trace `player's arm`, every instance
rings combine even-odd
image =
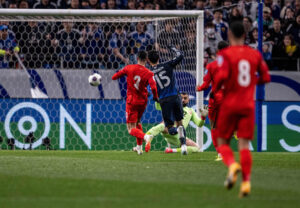
[[[173,51],[176,55],[170,62],[171,65],[174,66],[175,66],[180,63],[183,59],[183,52],[179,50],[174,46],[171,46],[169,47],[171,51]]]
[[[165,128],[165,127],[164,123],[161,123],[153,127],[148,131],[146,133],[147,135],[151,135],[155,136],[163,132]]]
[[[271,77],[270,76],[268,67],[266,63],[263,59],[261,55],[260,56],[261,59],[260,64],[258,70],[259,75],[258,77],[257,84],[262,84],[267,83],[271,81]]]
[[[204,125],[205,121],[207,115],[203,114],[203,116],[201,112],[201,117],[200,119],[196,112],[192,109],[192,114],[191,121],[196,125],[199,127],[202,127]]]
[[[207,69],[208,71],[205,76],[204,76],[202,85],[198,85],[196,89],[196,91],[202,91],[208,89],[211,82],[211,77],[209,69]]]
[[[122,77],[127,74],[127,69],[125,66],[123,69],[117,72],[112,76],[112,80],[115,80],[120,78],[121,77]]]
[[[158,101],[158,95],[157,90],[156,83],[153,76],[151,76],[148,80],[148,82],[150,86],[151,90],[153,94],[153,99],[156,101]]]

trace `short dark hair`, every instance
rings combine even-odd
[[[190,95],[185,91],[181,91],[180,94],[185,95]]]
[[[149,52],[148,53],[148,57],[149,61],[153,64],[157,63],[159,59],[159,55],[158,51],[153,50]]]
[[[245,30],[243,25],[241,21],[236,21],[232,23],[231,23],[229,27],[230,30],[235,38],[242,38],[245,34]]]
[[[142,50],[138,52],[137,57],[138,59],[142,61],[146,61],[147,57],[147,52],[146,52]]]
[[[228,42],[224,41],[220,41],[218,44],[218,50],[221,50],[228,47],[229,46]]]

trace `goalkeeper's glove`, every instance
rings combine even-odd
[[[208,114],[208,105],[204,105],[202,109],[201,107],[199,110],[201,115],[201,119],[204,120],[205,120]]]

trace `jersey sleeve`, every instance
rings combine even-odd
[[[192,109],[192,114],[191,121],[197,125],[198,127],[202,127],[204,125],[205,121],[206,120],[202,120],[201,117],[200,119],[196,112]]]
[[[207,72],[203,79],[203,81],[202,85],[201,85],[197,87],[197,91],[202,91],[208,89],[211,82],[211,78],[210,65],[208,65],[207,68]]]
[[[269,73],[269,71],[268,67],[266,63],[263,59],[261,55],[259,53],[260,57],[260,61],[258,69],[258,77],[257,84],[262,84],[270,82],[271,80]]]
[[[217,57],[217,65],[218,69],[216,73],[215,74],[215,83],[216,83],[213,87],[212,91],[213,93],[219,90],[222,86],[222,85],[226,79],[229,75],[230,67],[229,61],[226,57],[225,55],[221,54],[220,53]]]
[[[117,72],[112,76],[112,80],[115,80],[120,78],[121,77],[122,77],[127,74],[127,67],[124,67],[123,69]]]
[[[153,98],[156,100],[158,100],[158,95],[157,90],[156,83],[154,79],[153,72],[152,75],[149,79],[148,77],[148,82],[150,86],[151,90],[153,94]]]
[[[170,65],[174,67],[175,66],[180,63],[183,59],[183,52],[179,50],[175,47],[173,47],[175,46],[171,47],[171,50],[176,53],[176,56],[170,61],[169,62]]]

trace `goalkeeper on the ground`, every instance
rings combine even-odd
[[[196,113],[193,109],[188,107],[189,100],[189,96],[188,93],[182,92],[181,95],[183,107],[184,114],[183,123],[185,129],[186,129],[190,121],[191,121],[197,125],[198,127],[202,127],[205,123],[205,119],[208,113],[207,107],[201,110],[201,118],[198,117]],[[151,138],[155,137],[161,133],[162,135],[165,139],[167,143],[178,148],[173,148],[173,149],[169,147],[166,148],[165,153],[171,153],[180,152],[181,150],[180,145],[181,145],[180,141],[179,136],[178,134],[172,135],[168,134],[165,126],[163,122],[151,128],[146,134],[147,135]],[[188,153],[196,152],[200,152],[199,146],[192,140],[187,138],[186,141],[187,149]],[[147,152],[150,150],[151,146],[151,139],[146,143],[145,150]],[[159,108],[158,104],[156,108]]]

